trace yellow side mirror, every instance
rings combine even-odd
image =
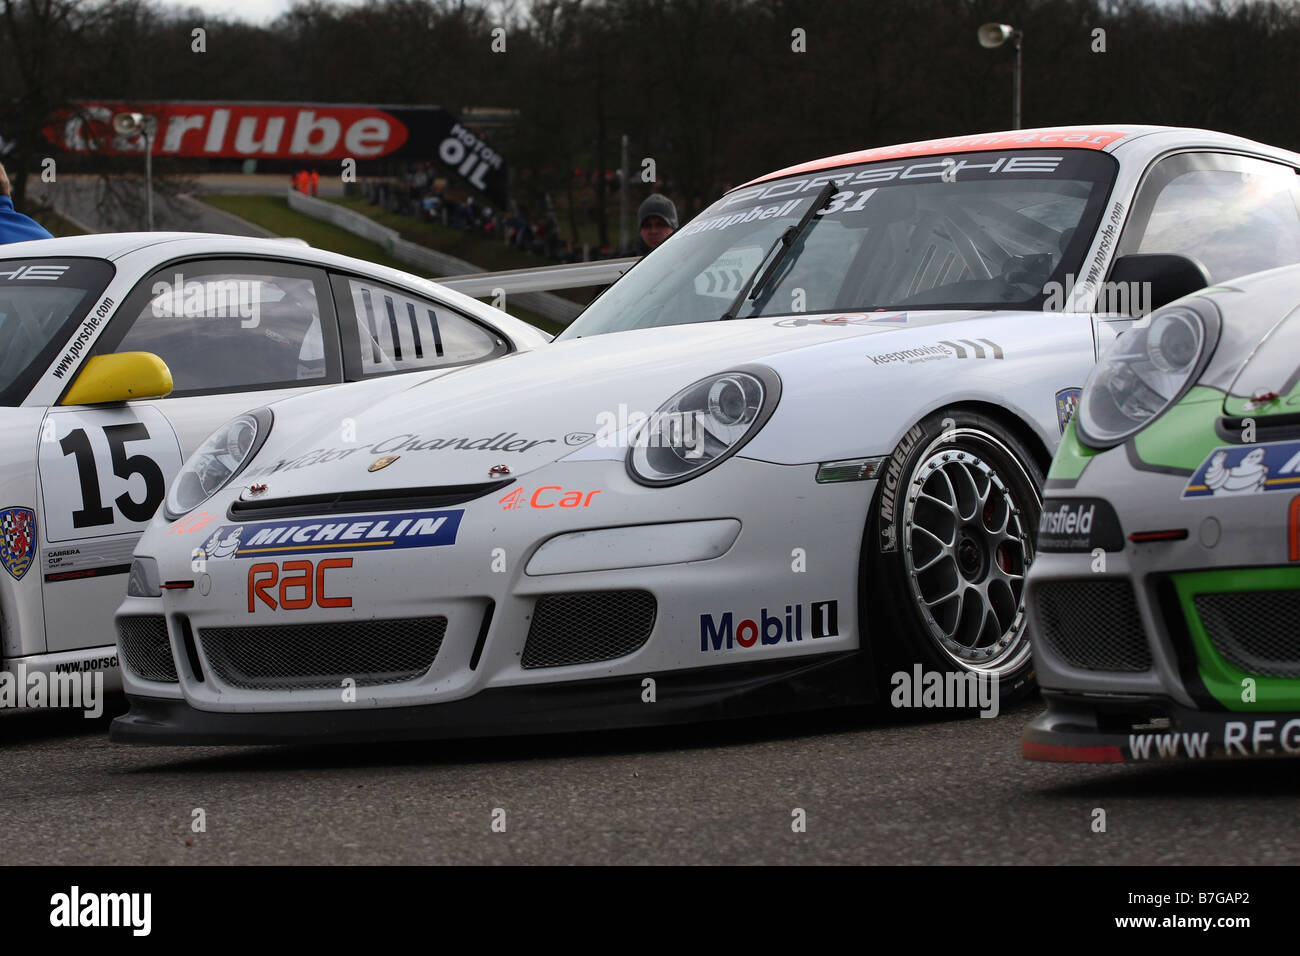
[[[85,364],[72,387],[62,401],[61,405],[93,405],[167,396],[173,389],[173,381],[169,368],[159,356],[146,352],[126,352],[92,357]]]

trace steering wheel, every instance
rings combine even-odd
[[[1038,295],[1049,278],[1053,269],[1052,256],[1049,252],[1040,254],[1014,255],[1008,258],[1004,264],[1000,279],[1010,287],[1018,287],[1026,291],[1029,296]]]

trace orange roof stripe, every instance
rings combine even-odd
[[[753,185],[789,175],[818,171],[836,167],[890,159],[969,152],[996,149],[1038,148],[1077,148],[1103,150],[1129,133],[1120,131],[1071,127],[1049,129],[1025,130],[961,136],[874,148],[842,154],[789,167],[757,178],[743,185]]]

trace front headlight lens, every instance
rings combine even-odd
[[[269,409],[263,408],[241,415],[224,425],[206,439],[185,463],[173,481],[166,500],[165,513],[168,520],[174,520],[191,511],[229,484],[256,454],[268,436],[273,418]]]
[[[1087,446],[1103,449],[1113,447],[1142,429],[1182,396],[1199,375],[1218,340],[1218,315],[1206,304],[1197,308],[1179,305],[1160,311],[1134,325],[1118,339],[1094,369],[1082,392],[1077,421],[1078,438]]]
[[[627,463],[630,475],[641,484],[659,486],[683,482],[714,467],[738,450],[762,427],[774,410],[780,394],[780,378],[771,370],[760,365],[714,375],[688,386],[661,406],[632,438]]]

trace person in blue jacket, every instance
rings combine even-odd
[[[16,211],[11,196],[11,185],[3,165],[0,163],[0,244],[40,239],[52,238],[51,234],[31,218]]]

